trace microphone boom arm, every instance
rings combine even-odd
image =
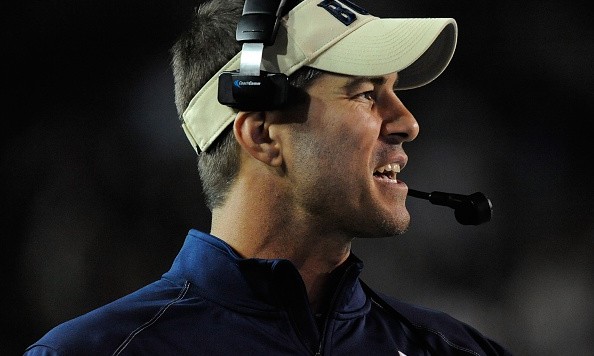
[[[447,206],[454,209],[456,219],[460,224],[467,225],[478,225],[490,221],[492,214],[492,202],[482,193],[478,192],[468,195],[457,194],[434,191],[430,193],[409,189],[408,196],[427,200],[435,205]]]

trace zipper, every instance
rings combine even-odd
[[[324,322],[323,327],[320,338],[320,341],[317,352],[316,351],[315,356],[322,356],[323,346],[325,342],[330,313],[333,311],[338,297],[343,287],[344,282],[346,278],[349,274],[354,265],[349,265],[346,269],[341,278],[338,284],[335,292],[331,300]]]

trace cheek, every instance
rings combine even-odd
[[[344,144],[344,147],[349,149],[349,151],[366,152],[372,150],[377,140],[380,130],[381,123],[376,120],[372,114],[363,110],[353,110],[355,111],[348,112],[337,125],[336,131]]]
[[[337,164],[347,164],[344,160],[352,161],[368,158],[377,141],[381,126],[381,121],[366,108],[362,108],[361,105],[352,105],[342,102],[330,106],[326,103],[314,101],[310,107],[307,121],[299,129],[299,145],[301,149],[305,149],[310,158],[325,161],[331,166]]]

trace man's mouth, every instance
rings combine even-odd
[[[392,163],[376,168],[374,172],[373,173],[374,177],[376,177],[382,179],[394,180],[395,182],[397,179],[397,175],[400,171],[400,165],[397,163]]]

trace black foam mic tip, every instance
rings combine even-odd
[[[455,217],[458,222],[464,225],[478,225],[490,221],[492,213],[492,203],[485,195],[479,192],[477,192],[465,197],[459,206],[455,207]]]

